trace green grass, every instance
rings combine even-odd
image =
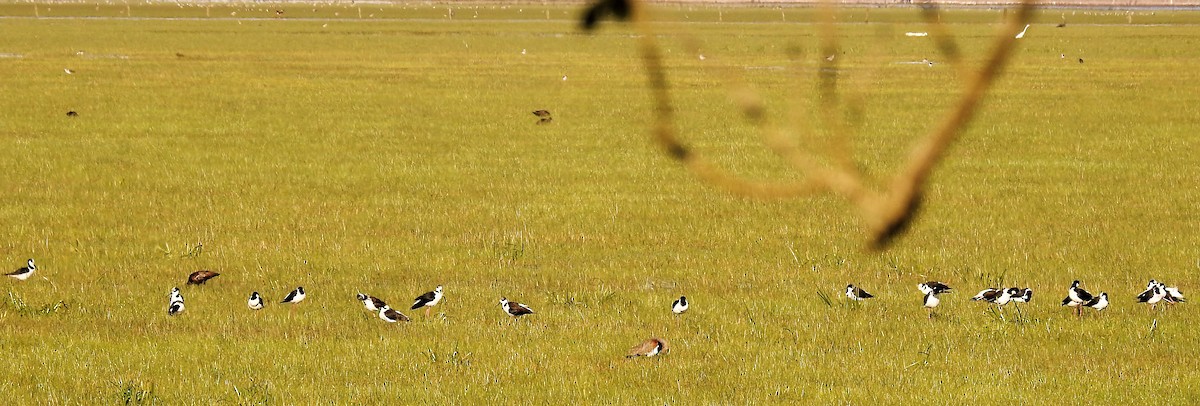
[[[295,7],[282,19],[252,19],[206,18],[202,8],[137,5],[134,17],[197,16],[197,20],[3,19],[0,28],[0,263],[14,269],[33,256],[42,269],[28,282],[0,280],[0,360],[7,372],[0,394],[12,404],[113,403],[620,403],[907,403],[925,401],[1037,404],[1186,402],[1199,396],[1197,316],[1189,304],[1152,314],[1131,299],[1153,277],[1195,292],[1200,240],[1198,162],[1200,15],[1184,12],[1124,13],[1046,10],[985,104],[983,111],[932,178],[924,209],[910,233],[885,253],[867,253],[856,213],[835,197],[760,202],[729,196],[703,185],[656,150],[648,137],[649,97],[629,27],[611,25],[590,36],[576,31],[577,8],[478,8],[480,21],[444,20],[441,7],[384,7],[373,21],[361,21],[345,7]],[[775,160],[733,109],[725,78],[746,82],[763,93],[773,118],[820,138],[813,115],[817,43],[809,9],[781,23],[778,9],[671,7],[659,14],[685,139],[730,169],[754,178],[784,179],[798,176]],[[902,35],[922,28],[913,9],[871,10],[871,24],[841,24],[843,91],[863,98],[866,114],[855,122],[861,165],[878,177],[891,170],[914,139],[953,101],[959,78],[948,69],[895,63],[937,57],[930,42]],[[441,283],[448,296],[432,318],[411,311],[412,324],[385,324],[363,311],[353,295],[361,290],[401,305]],[[945,14],[969,56],[979,57],[1002,12],[972,9]],[[1036,289],[1020,320],[967,300],[976,290],[1001,282]],[[1110,309],[1078,319],[1057,304],[1073,278],[1113,299]],[[199,268],[223,273],[204,287],[184,287],[188,310],[179,317],[166,316],[168,292]],[[957,288],[928,321],[914,284],[932,278]],[[273,305],[254,313],[243,304],[254,289],[273,303],[299,284],[310,297],[294,310]],[[627,362],[624,351],[651,335],[673,344],[667,356]],[[44,16],[121,15],[124,6],[40,6]],[[498,308],[501,295],[530,305],[539,313],[513,324]],[[878,296],[865,304],[846,304],[839,292],[851,281]],[[677,319],[667,309],[681,293],[692,299],[692,311]],[[2,15],[31,16],[29,4],[4,4]],[[536,126],[535,109],[554,111],[554,124]],[[1052,27],[1066,13],[1067,28]]]

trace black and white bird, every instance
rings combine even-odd
[[[1148,288],[1137,296],[1137,301],[1140,303],[1145,303],[1150,305],[1150,309],[1154,309],[1158,303],[1167,297],[1167,293],[1160,284],[1152,280]]]
[[[1081,304],[1085,304],[1091,301],[1095,297],[1085,290],[1078,286],[1082,283],[1076,279],[1072,284],[1068,291],[1068,299],[1074,304],[1069,304],[1068,306],[1076,307],[1077,312],[1077,316],[1081,316],[1082,309]]]
[[[28,259],[26,266],[19,268],[16,270],[5,275],[22,281],[27,280],[37,269],[35,264],[34,259]]]
[[[933,318],[933,309],[937,307],[940,303],[939,294],[951,292],[951,288],[948,286],[939,282],[933,281],[919,284],[917,286],[920,291],[925,294],[923,302],[923,306],[929,311],[928,317]]]
[[[439,303],[443,296],[443,288],[440,284],[434,291],[424,293],[415,299],[411,309],[414,310],[424,307],[426,308],[426,317],[430,316],[431,308]]]
[[[363,303],[366,310],[373,312],[377,312],[381,310],[386,304],[383,300],[361,293],[357,293],[357,299]]]
[[[672,312],[677,315],[685,312],[688,310],[689,306],[686,296],[682,296],[678,299],[672,303]]]
[[[1032,300],[1033,290],[1030,288],[1024,288],[1019,290],[1019,293],[1012,298],[1013,301],[1019,303],[1027,303]]]
[[[253,310],[261,310],[264,306],[264,302],[262,298],[259,293],[255,290],[250,296],[247,303],[248,307]]]
[[[303,287],[297,287],[296,289],[288,293],[285,297],[281,302],[282,304],[291,303],[293,304],[298,303],[304,300],[306,296],[306,294]]]
[[[948,286],[942,283],[935,281],[928,281],[930,282],[922,283],[917,285],[918,289],[923,293],[927,294],[931,293],[936,294],[948,293],[953,289]]]
[[[1001,307],[1011,302],[1014,297],[1020,293],[1020,288],[1011,288],[1003,289],[1001,293],[994,301],[994,303]]]
[[[849,298],[856,301],[860,301],[866,299],[874,297],[874,296],[865,291],[858,287],[852,284],[848,284],[846,288],[845,295]]]
[[[384,305],[379,309],[379,318],[387,322],[392,323],[403,321],[410,321],[409,317],[397,311],[386,304],[382,304]]]
[[[178,287],[174,287],[171,292],[170,296],[170,300],[168,310],[168,314],[173,316],[178,314],[184,310],[184,298],[180,292]]]
[[[995,301],[996,299],[1001,293],[1003,289],[997,288],[988,288],[979,292],[979,293],[970,299],[973,301],[983,301],[991,303]]]
[[[1098,311],[1102,311],[1109,305],[1109,301],[1106,292],[1102,292],[1100,295],[1093,298],[1083,305],[1089,307],[1096,309]]]
[[[1176,287],[1170,287],[1160,283],[1160,284],[1167,295],[1164,299],[1168,304],[1181,303],[1186,301],[1184,294]]]
[[[630,349],[626,356],[627,358],[646,357],[651,357],[666,352],[668,349],[667,342],[660,338],[655,337],[646,340],[642,342]]]
[[[499,303],[506,314],[515,318],[518,318],[525,315],[534,314],[533,310],[524,304],[510,301],[505,298],[502,298]]]

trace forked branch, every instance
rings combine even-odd
[[[639,46],[654,104],[655,118],[653,136],[664,151],[704,181],[733,193],[761,198],[797,197],[825,192],[842,196],[859,209],[866,223],[872,248],[883,249],[906,230],[921,204],[924,185],[933,169],[973,117],[985,93],[995,81],[1011,55],[1015,44],[1015,35],[1032,15],[1034,0],[1024,0],[997,34],[986,58],[979,67],[971,69],[964,66],[957,43],[937,16],[935,9],[927,8],[924,15],[937,49],[966,79],[962,93],[931,131],[918,141],[896,172],[880,184],[871,184],[853,165],[850,136],[837,118],[836,85],[829,75],[835,68],[834,57],[823,62],[819,82],[824,102],[821,113],[829,132],[833,134],[836,147],[832,165],[825,165],[811,152],[802,149],[782,132],[763,127],[765,144],[783,158],[785,162],[804,174],[800,180],[776,183],[755,181],[731,173],[718,167],[681,141],[675,126],[675,112],[660,46],[652,24],[644,18],[642,2],[635,0],[601,0],[588,9],[585,19],[585,28],[590,28],[606,14],[631,19],[641,33]],[[832,19],[832,8],[827,4],[826,18],[819,31],[821,50],[832,55],[837,48],[836,33]],[[748,111],[762,111],[762,106],[751,103],[744,106]]]

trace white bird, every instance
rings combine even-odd
[[[174,287],[171,292],[170,297],[170,302],[183,302],[184,300],[179,288],[178,287]]]
[[[27,280],[37,269],[33,259],[28,259],[26,266],[18,269],[5,275],[22,281]]]
[[[179,291],[178,287],[174,287],[172,291],[168,309],[168,314],[173,316],[178,314],[184,310],[184,300],[182,295]]]
[[[527,51],[526,53],[526,49],[522,49],[521,53],[522,55],[526,55]]]
[[[1022,31],[1015,36],[1016,39],[1020,39],[1023,38],[1026,33],[1026,32],[1030,26],[1030,24],[1027,24]]]
[[[681,297],[672,303],[672,312],[675,314],[681,314],[687,311],[689,307],[689,304],[685,296],[681,296]]]
[[[568,78],[567,75],[563,75],[562,77],[562,81],[567,81]]]
[[[247,303],[248,307],[253,310],[261,310],[264,306],[264,302],[261,297],[259,293],[255,290],[250,297]]]
[[[71,69],[67,68],[65,68],[64,71],[66,74],[70,75],[74,73],[75,73],[75,71]]]
[[[285,297],[281,302],[285,304],[288,303],[298,303],[304,300],[306,296],[303,287],[297,287],[296,289],[288,293]]]

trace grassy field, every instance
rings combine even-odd
[[[444,7],[363,8],[292,6],[278,19],[270,9],[131,6],[131,19],[44,18],[125,15],[125,6],[45,5],[2,4],[0,35],[0,266],[16,269],[32,256],[42,269],[30,281],[0,280],[0,361],[7,373],[0,394],[12,404],[138,403],[733,404],[758,403],[1188,403],[1200,396],[1198,313],[1188,304],[1152,313],[1132,299],[1153,277],[1194,293],[1200,284],[1199,164],[1200,13],[1045,11],[1029,33],[981,113],[931,181],[924,210],[908,235],[885,253],[868,253],[856,214],[836,197],[756,202],[706,187],[655,149],[648,136],[650,102],[631,30],[612,25],[591,36],[578,32],[574,8],[461,7],[450,20]],[[671,7],[659,12],[684,138],[738,174],[765,179],[793,178],[732,108],[728,81],[749,82],[771,102],[770,115],[820,136],[813,109],[818,54],[811,10]],[[904,63],[937,57],[931,41],[902,35],[924,27],[913,9],[840,13],[842,90],[865,101],[865,114],[856,123],[861,166],[883,176],[953,100],[960,79],[947,67]],[[384,324],[353,299],[360,290],[401,305],[439,284],[448,292],[432,318],[410,311],[411,324]],[[944,14],[969,56],[980,55],[1002,12],[974,9]],[[1002,283],[1036,289],[1022,317],[967,300],[976,290]],[[1078,318],[1058,305],[1073,278],[1114,300],[1110,309]],[[223,273],[202,287],[183,287],[187,311],[167,317],[167,293],[198,268]],[[956,287],[929,321],[914,285],[932,278]],[[669,339],[673,350],[663,357],[625,361],[625,350],[651,335]],[[526,303],[539,313],[513,324],[499,309],[500,296]],[[847,303],[840,294],[848,282],[879,296],[862,304]],[[292,309],[275,304],[298,284],[308,289],[308,300]],[[690,312],[677,319],[667,308],[684,293],[693,301]],[[244,307],[251,290],[273,303],[257,313]],[[536,126],[535,109],[553,110],[554,123]]]

